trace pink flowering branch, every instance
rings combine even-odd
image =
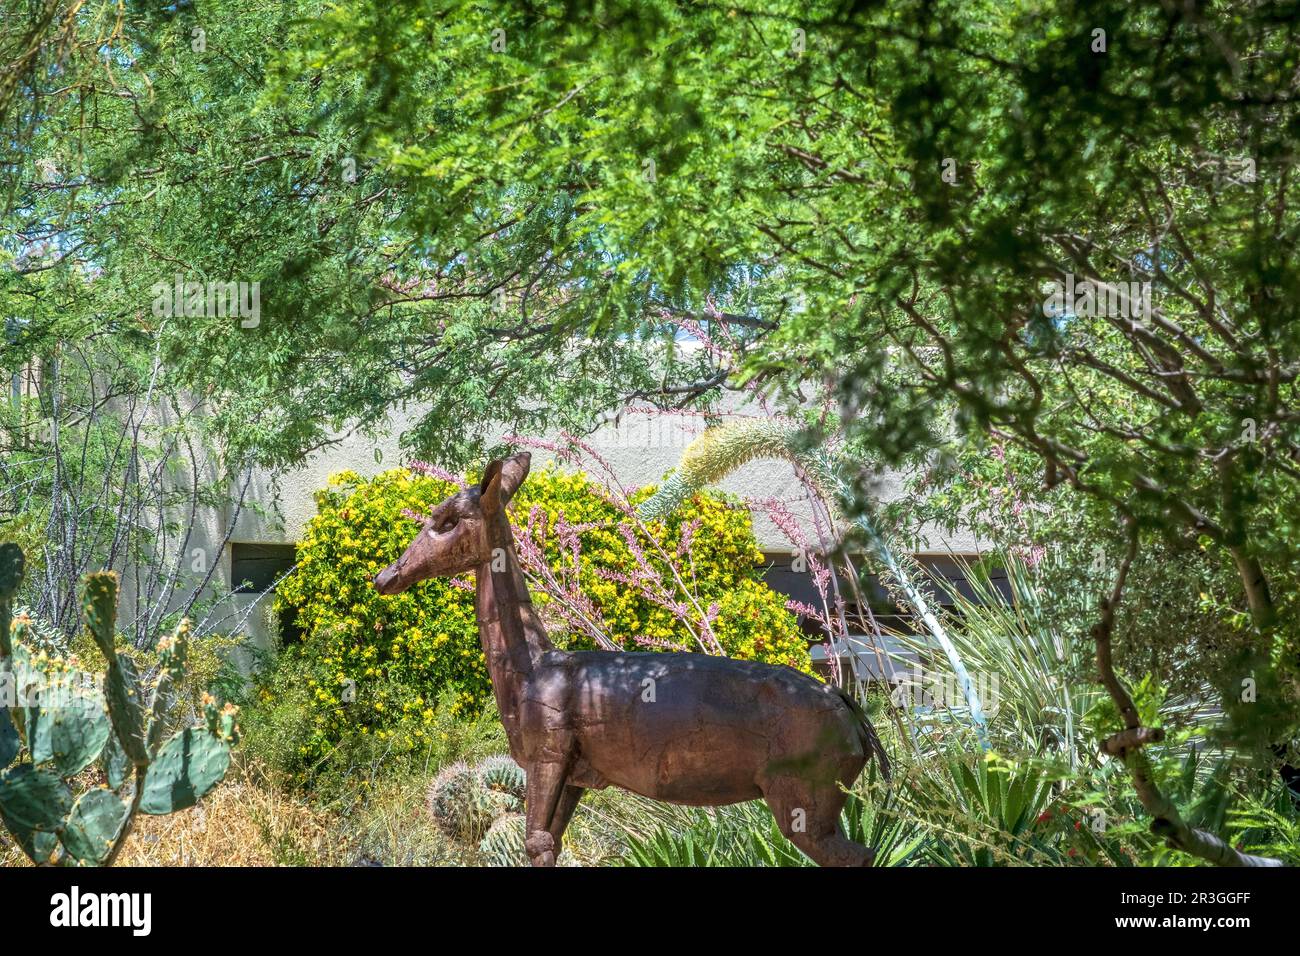
[[[454,474],[447,470],[429,463],[417,460],[412,460],[407,463],[408,469],[419,474],[455,484],[463,491],[466,487],[466,483],[462,477]]]
[[[705,610],[700,606],[694,591],[683,578],[673,556],[666,552],[630,503],[634,491],[621,483],[611,463],[588,442],[568,433],[561,433],[557,442],[514,435],[506,436],[504,440],[511,443],[550,451],[562,460],[583,468],[585,461],[593,463],[611,494],[605,499],[625,517],[618,526],[644,577],[661,579],[661,573],[649,561],[641,542],[646,541],[672,576],[674,585],[686,599],[685,603],[667,596],[667,589],[663,587],[642,592],[649,598],[672,612],[692,634],[705,652],[721,656],[726,655]],[[682,608],[690,606],[695,613],[682,612]]]
[[[543,545],[546,537],[547,517],[540,507],[534,506],[524,527],[515,529],[516,551],[523,569],[530,582],[550,598],[553,608],[568,626],[591,637],[598,645],[608,650],[622,649],[610,636],[608,627],[595,603],[582,591],[579,579],[580,543],[577,534],[569,530],[564,532],[569,558],[567,566],[562,551],[557,573],[547,560]]]

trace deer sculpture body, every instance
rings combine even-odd
[[[490,464],[479,486],[460,491],[437,506],[405,553],[376,577],[374,585],[381,594],[396,594],[425,579],[476,571],[476,618],[495,696],[514,760],[526,770],[526,853],[534,866],[554,865],[567,826],[585,789],[617,786],[651,798],[687,805],[719,806],[763,797],[784,834],[819,865],[871,865],[874,851],[846,838],[840,828],[840,813],[849,787],[874,753],[888,774],[886,757],[865,714],[848,695],[791,668],[690,653],[567,652],[554,648],[533,605],[515,551],[505,506],[529,473],[530,456],[523,453]]]

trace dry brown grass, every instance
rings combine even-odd
[[[255,767],[236,765],[224,781],[191,810],[165,816],[138,815],[117,864],[123,866],[242,866],[345,865],[354,861],[356,852],[340,834],[335,815],[316,809],[270,781]],[[31,865],[0,827],[0,866]]]
[[[462,845],[446,836],[430,818],[423,804],[429,780],[422,775],[380,781],[364,786],[364,799],[355,793],[349,805],[326,808],[313,805],[305,795],[280,785],[255,762],[237,760],[225,780],[192,809],[167,816],[139,815],[116,865],[173,867],[348,866],[377,863],[386,866],[431,866],[484,865],[476,846]],[[590,808],[582,807],[567,836],[563,865],[600,865],[618,849],[609,832],[607,813],[621,810],[623,801],[604,795],[592,795]],[[31,864],[0,826],[0,866],[23,866]],[[90,773],[75,789],[99,783]]]
[[[196,807],[180,813],[163,816],[138,816],[117,864],[125,866],[236,866],[337,865],[342,862],[332,816],[315,809],[269,782],[253,768],[239,767]]]

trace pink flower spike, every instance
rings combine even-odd
[[[407,463],[408,470],[430,477],[436,478],[456,485],[463,490],[466,486],[465,480],[438,466],[418,460],[412,460]]]

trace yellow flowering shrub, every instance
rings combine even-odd
[[[419,527],[402,510],[423,514],[456,489],[446,481],[396,468],[366,480],[353,472],[338,473],[316,496],[317,511],[298,546],[296,570],[279,584],[275,603],[303,634],[303,640],[284,649],[282,664],[305,676],[314,729],[303,756],[320,753],[351,730],[383,736],[395,725],[432,724],[436,700],[464,715],[476,714],[492,693],[478,638],[472,590],[444,578],[421,582],[399,595],[381,596],[372,587],[373,576],[405,550]],[[649,524],[652,540],[639,533],[632,539],[649,564],[669,582],[675,582],[667,556],[701,609],[717,605],[712,628],[727,655],[784,664],[811,673],[807,643],[783,599],[760,579],[762,558],[747,509],[702,493],[664,521]],[[585,475],[547,468],[534,471],[511,503],[511,519],[519,536],[530,524],[551,568],[573,564],[556,528],[560,520],[583,527],[577,580],[603,619],[609,638],[631,650],[653,649],[636,638],[699,649],[680,616],[646,598],[639,590],[605,575],[635,575],[639,565],[620,525],[626,517]],[[557,647],[593,648],[590,636],[552,632]],[[534,600],[545,612],[547,596],[534,589]],[[637,493],[634,504],[654,492],[649,487]]]

